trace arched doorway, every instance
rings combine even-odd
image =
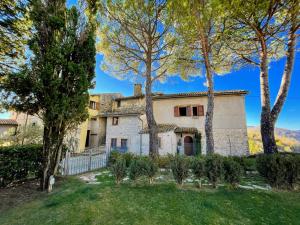
[[[189,156],[193,155],[194,151],[193,150],[193,138],[190,136],[186,136],[184,139],[184,151],[185,155]]]

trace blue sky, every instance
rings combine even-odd
[[[250,91],[246,98],[246,103],[247,125],[259,125],[261,104],[260,106],[259,73],[259,68],[247,67],[223,76],[219,76],[215,77],[215,90],[226,90],[241,89]],[[276,125],[278,127],[296,130],[300,130],[300,120],[298,112],[300,112],[300,52],[298,52],[296,56],[290,89],[287,99]],[[100,93],[119,92],[126,96],[132,95],[133,89],[133,83],[126,80],[119,80],[103,72],[100,68],[100,64],[102,60],[102,55],[96,55],[96,86],[92,93]],[[170,77],[166,83],[155,83],[153,91],[168,93],[199,91],[205,91],[206,87],[202,84],[206,81],[204,77],[197,77],[187,82],[182,80],[178,77]],[[272,63],[271,62],[269,71],[270,77],[271,101],[274,102],[281,80],[282,73],[284,69],[285,58],[280,60]],[[77,0],[69,0],[68,5],[74,4]],[[8,118],[8,113],[0,115],[3,118]]]

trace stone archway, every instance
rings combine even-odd
[[[193,143],[193,138],[190,136],[185,136],[184,139],[184,154],[188,156],[190,156],[194,154]]]

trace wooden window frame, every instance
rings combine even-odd
[[[124,138],[122,138],[121,141],[121,148],[128,148],[128,139]],[[125,140],[126,145],[124,146],[123,147],[123,143]]]

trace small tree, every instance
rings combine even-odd
[[[117,158],[116,160],[110,168],[113,175],[115,179],[117,185],[119,185],[124,177],[126,176],[126,161],[122,158]]]
[[[158,170],[158,167],[156,163],[152,160],[148,158],[147,158],[145,159],[144,160],[144,166],[143,171],[144,169],[144,173],[149,179],[149,183],[152,184],[153,182],[154,177],[156,174]]]
[[[204,176],[205,178],[205,160],[202,158],[195,158],[192,163],[192,167],[193,173],[196,179],[199,179],[199,186],[201,189],[202,183],[201,185],[201,180]]]
[[[143,161],[142,161],[139,159],[133,159],[131,162],[131,163],[129,167],[129,178],[136,183],[136,181],[139,177],[143,175]]]
[[[225,158],[224,163],[223,161],[224,177],[225,181],[232,185],[233,188],[237,187],[241,179],[242,173],[243,172],[242,169],[241,165],[230,157],[226,157],[228,158]]]
[[[213,187],[214,188],[218,187],[217,186],[218,181],[221,179],[223,170],[222,171],[223,165],[223,161],[221,156],[214,154],[212,155],[208,155],[206,158],[205,163],[205,167],[206,175],[209,181],[212,183]]]
[[[179,186],[182,186],[183,182],[188,176],[188,172],[189,168],[188,161],[185,156],[177,155],[171,159],[171,168],[173,175],[174,178],[177,184],[179,184]]]

